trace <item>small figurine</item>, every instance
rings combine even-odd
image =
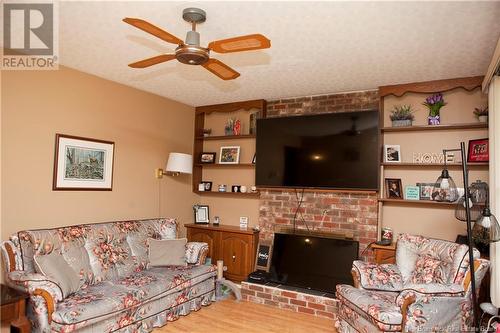
[[[233,135],[240,135],[241,133],[241,121],[238,119],[234,121],[233,130]]]

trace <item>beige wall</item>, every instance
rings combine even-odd
[[[159,180],[154,177],[154,169],[165,165],[169,151],[192,153],[194,121],[194,108],[151,94],[71,69],[62,67],[57,71],[7,71],[2,73],[1,166],[1,181],[2,187],[1,234],[3,240],[15,231],[31,228],[39,228],[113,220],[167,216],[177,217],[181,223],[192,221],[192,205],[198,198],[191,190],[190,176],[168,177]],[[113,191],[52,191],[52,180],[55,136],[56,132],[66,134],[115,141],[115,151]]]

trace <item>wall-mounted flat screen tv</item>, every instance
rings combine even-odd
[[[380,156],[378,139],[379,135],[379,114],[377,110],[339,113],[334,113],[305,116],[283,117],[259,119],[257,123],[256,156],[256,185],[263,187],[320,188],[333,189],[377,190],[379,185],[378,169]]]

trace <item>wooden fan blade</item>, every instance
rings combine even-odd
[[[209,44],[208,47],[211,50],[218,53],[227,53],[245,51],[261,49],[268,48],[271,46],[270,40],[264,36],[260,34],[253,34],[251,35],[241,36],[222,40],[214,41]]]
[[[167,42],[174,44],[179,44],[177,45],[183,44],[183,41],[175,36],[148,22],[141,19],[133,18],[124,18],[123,21],[150,34],[151,34]]]
[[[165,55],[161,55],[146,59],[136,62],[129,64],[130,67],[135,68],[144,68],[174,59],[175,59],[175,55],[173,54],[163,54]]]
[[[225,64],[220,61],[216,59],[209,59],[207,62],[202,65],[204,67],[211,72],[219,77],[224,80],[231,80],[236,78],[240,76],[240,74]]]

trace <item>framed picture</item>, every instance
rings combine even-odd
[[[203,164],[214,164],[215,162],[216,157],[216,153],[214,152],[202,152],[200,156],[200,163]]]
[[[53,183],[53,190],[112,190],[114,150],[114,142],[80,137],[60,134],[56,134],[54,166]]]
[[[434,183],[419,183],[415,184],[419,187],[420,193],[420,200],[432,200],[432,192],[434,185]]]
[[[196,205],[194,206],[193,206],[195,218],[195,223],[202,224],[208,224],[209,222],[209,206],[207,205]]]
[[[470,140],[468,144],[468,151],[467,162],[489,162],[489,142],[488,137],[484,139]]]
[[[385,187],[386,197],[390,199],[403,199],[402,186],[402,184],[401,179],[386,178],[385,181]]]
[[[252,160],[252,164],[256,164],[256,155],[255,153]]]
[[[405,197],[404,195],[405,200],[420,200],[420,188],[417,186],[406,186],[405,189]]]
[[[389,163],[400,163],[401,161],[401,152],[400,145],[384,145],[384,152],[383,150],[384,156],[384,162]]]
[[[258,244],[254,270],[263,270],[267,272],[269,272],[272,256],[273,244],[271,240],[259,240],[259,244]]]
[[[201,183],[204,187],[204,191],[212,191],[212,186],[213,182],[211,181],[202,181]]]
[[[240,146],[222,146],[220,150],[219,164],[237,164],[239,163],[240,151]]]

